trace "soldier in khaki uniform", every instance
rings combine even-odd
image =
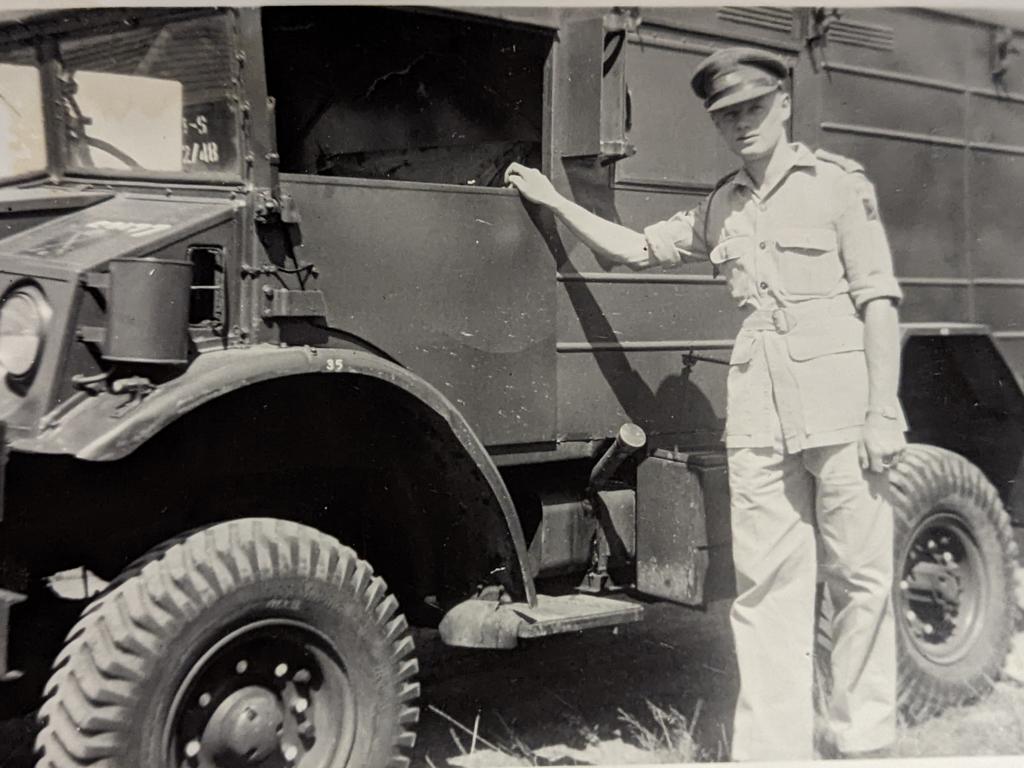
[[[698,68],[690,82],[730,149],[743,161],[742,169],[724,178],[699,206],[637,232],[598,217],[561,196],[540,172],[513,163],[505,177],[528,200],[548,207],[591,248],[605,257],[640,268],[708,259],[720,270],[745,317],[730,359],[726,431],[738,593],[731,614],[740,678],[732,746],[733,760],[813,758],[813,645],[818,558],[835,607],[832,662],[833,691],[828,713],[835,746],[844,756],[884,755],[895,739],[895,633],[891,599],[893,522],[885,497],[887,468],[899,460],[905,446],[903,417],[897,399],[899,355],[896,305],[901,297],[872,187],[857,162],[787,141],[786,124],[791,112],[786,63],[769,52],[732,47],[712,54]]]

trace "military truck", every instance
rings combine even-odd
[[[719,278],[704,264],[637,273],[605,263],[501,182],[510,161],[542,167],[565,193],[605,216],[638,227],[696,204],[734,164],[685,82],[695,62],[721,45],[762,45],[792,62],[793,137],[862,162],[876,185],[904,290],[901,394],[913,446],[890,478],[895,503],[901,706],[912,719],[985,693],[1001,669],[1013,629],[1014,524],[1023,522],[1024,222],[1013,203],[1024,195],[1024,73],[1014,15],[921,10],[780,8],[531,9],[271,7],[60,10],[0,13],[0,406],[6,458],[0,531],[0,672],[5,702],[39,710],[39,765],[376,767],[408,764],[418,715],[417,661],[409,627],[434,625],[451,645],[504,649],[538,636],[638,620],[645,594],[698,609],[732,594],[727,482],[722,433],[729,348],[740,321]],[[52,647],[55,597],[79,573],[73,623],[61,647]]]

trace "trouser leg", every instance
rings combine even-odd
[[[729,450],[732,538],[738,592],[730,614],[740,678],[731,753],[734,760],[810,759],[813,755],[813,667],[812,662],[816,568],[815,536],[812,524],[814,496],[813,481],[797,454],[787,455],[771,449],[743,449]]]
[[[828,714],[837,749],[845,753],[880,749],[892,745],[895,739],[896,681],[895,626],[892,603],[893,553],[893,518],[887,495],[888,482],[886,476],[861,470],[855,443],[804,450],[804,463],[816,479],[816,509],[823,554],[823,573],[834,605],[832,667],[833,687]]]

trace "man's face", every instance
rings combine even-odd
[[[780,141],[785,140],[787,122],[791,113],[790,96],[781,90],[766,95],[730,106],[712,113],[713,122],[731,150],[745,161],[761,158],[770,154]]]

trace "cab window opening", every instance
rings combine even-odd
[[[504,168],[513,161],[539,166],[542,154],[544,67],[551,44],[550,34],[462,17],[383,8],[274,8],[262,11],[269,93],[276,98],[277,136],[282,171],[291,173],[501,187]]]

